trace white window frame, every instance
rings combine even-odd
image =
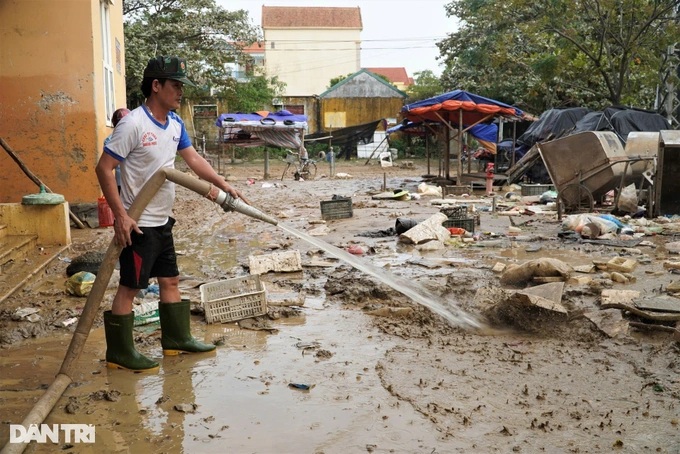
[[[102,45],[102,64],[103,72],[104,92],[105,110],[107,126],[112,126],[112,117],[115,110],[115,98],[114,69],[112,58],[112,46],[110,20],[110,13],[109,6],[113,4],[112,0],[100,0],[101,39]]]

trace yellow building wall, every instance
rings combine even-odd
[[[0,23],[11,26],[0,27],[0,135],[27,167],[55,193],[63,194],[69,203],[94,202],[101,193],[94,170],[102,149],[103,140],[112,131],[106,120],[103,74],[100,5],[99,0],[81,1],[50,1],[46,0],[14,1],[0,1]],[[39,190],[4,150],[0,150],[0,203],[20,202],[23,195],[35,193]],[[113,56],[116,107],[125,106],[125,69],[123,39],[122,2],[116,0],[110,8],[111,51]]]
[[[324,129],[326,129],[352,126],[371,122],[383,118],[395,118],[400,113],[404,101],[400,98],[329,98],[321,100],[321,111],[323,115]]]
[[[276,76],[286,84],[284,96],[295,97],[321,94],[329,88],[331,79],[354,73],[360,69],[360,48],[361,42],[359,29],[272,29],[264,29],[266,73],[270,76]]]

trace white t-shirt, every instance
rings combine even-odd
[[[155,172],[164,167],[174,167],[177,152],[192,145],[184,124],[180,117],[173,112],[169,112],[166,123],[162,124],[153,118],[144,106],[140,106],[121,119],[104,148],[104,152],[121,162],[121,200],[127,211],[144,185]],[[154,227],[164,225],[172,213],[175,194],[175,184],[166,180],[141,214],[137,224],[141,227]]]

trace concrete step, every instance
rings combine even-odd
[[[8,298],[19,290],[30,291],[35,291],[35,287],[43,280],[45,268],[67,250],[70,246],[51,246],[39,247],[35,244],[37,238],[9,235],[0,239],[0,270],[0,308],[3,301]]]
[[[4,238],[7,234],[7,226],[3,224],[0,224],[0,238]]]
[[[12,268],[15,263],[24,259],[30,254],[34,254],[36,250],[37,240],[37,235],[7,235],[0,237],[0,275],[7,273]]]

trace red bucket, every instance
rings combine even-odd
[[[114,217],[112,211],[109,206],[107,202],[105,197],[99,197],[98,200],[98,217],[99,227],[108,227],[113,226],[114,221]]]

